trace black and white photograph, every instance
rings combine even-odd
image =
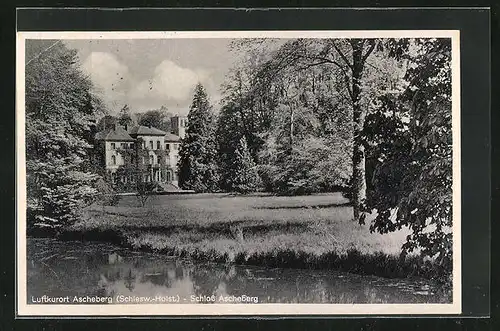
[[[458,30],[371,31],[65,32],[17,32],[17,197],[18,309],[20,315],[126,315],[419,314],[458,314],[461,308],[460,275],[460,83]]]

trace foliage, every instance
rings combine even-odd
[[[260,63],[252,62],[255,56],[227,77],[224,104],[219,119],[218,130],[221,172],[230,174],[232,154],[242,134],[247,139],[252,156],[257,165],[266,191],[284,194],[306,194],[322,191],[328,191],[338,186],[347,186],[351,177],[350,158],[352,154],[352,110],[345,105],[350,101],[342,79],[338,79],[337,74],[330,65],[320,64],[305,68],[305,64],[298,61],[296,56],[304,46],[305,41],[291,41],[284,44],[268,56],[255,57],[265,59]],[[228,176],[223,175],[221,187],[227,189]],[[308,141],[313,142],[314,147],[308,145]],[[324,169],[335,169],[325,173]]]
[[[76,51],[67,49],[62,42],[29,40],[26,45],[26,155],[28,208],[33,216],[32,222],[37,226],[59,229],[77,220],[80,208],[90,203],[96,198],[97,192],[95,186],[98,176],[91,172],[89,151],[92,147],[96,118],[105,111],[101,100],[94,95],[92,83],[82,72],[78,63]]]
[[[348,185],[351,173],[351,166],[349,154],[349,140],[343,139],[337,134],[333,135],[319,135],[321,124],[317,117],[311,112],[305,109],[298,110],[294,118],[293,135],[293,142],[290,146],[290,121],[286,107],[282,107],[277,113],[281,119],[276,119],[274,129],[267,135],[265,147],[260,154],[260,173],[269,191],[281,194],[292,195],[309,194],[319,192],[331,191]]]
[[[212,192],[218,190],[217,148],[215,134],[215,120],[205,90],[201,84],[198,84],[195,89],[193,100],[188,116],[188,125],[185,138],[181,142],[179,153],[179,184],[182,189],[191,189],[197,192]]]
[[[105,130],[114,128],[115,126],[118,122],[118,118],[112,115],[106,114],[106,115],[99,119],[98,123],[97,124],[97,131],[105,131]]]
[[[153,182],[147,182],[141,179],[143,177],[139,176],[137,181],[136,182],[136,186],[137,192],[136,196],[140,203],[143,208],[149,199],[154,193],[155,185]]]
[[[150,126],[162,130],[166,132],[171,132],[171,124],[170,119],[171,115],[168,111],[167,108],[162,106],[160,109],[149,110],[139,115],[138,124],[145,126]]]
[[[414,41],[406,54],[407,65],[408,69],[405,76],[406,89],[397,95],[386,95],[380,98],[378,110],[370,116],[368,125],[365,131],[370,145],[370,157],[373,169],[372,180],[372,191],[369,196],[368,206],[377,210],[378,214],[371,228],[381,233],[392,232],[407,225],[412,231],[403,247],[405,252],[410,252],[418,248],[425,255],[434,258],[438,264],[451,271],[452,257],[452,155],[451,112],[451,45],[449,40],[441,39],[423,39]]]
[[[130,109],[128,105],[124,105],[124,106],[120,111],[118,115],[118,124],[122,126],[129,126],[133,125],[133,121],[131,115]]]
[[[234,152],[233,163],[230,168],[232,173],[229,174],[230,186],[231,190],[240,193],[247,193],[256,191],[259,186],[260,179],[254,162],[249,152],[245,136],[243,136],[238,143]]]
[[[446,269],[451,263],[451,120],[450,44],[448,40],[424,39],[296,39],[277,43],[278,47],[268,47],[268,41],[250,40],[239,43],[236,50],[247,52],[238,69],[227,78],[225,103],[219,121],[221,141],[230,140],[225,145],[220,142],[221,159],[226,158],[231,146],[239,137],[233,131],[241,130],[248,141],[266,190],[283,194],[304,194],[332,189],[338,185],[351,184],[350,196],[354,206],[354,219],[364,223],[363,209],[378,212],[371,230],[384,233],[395,231],[408,225],[412,232],[403,248],[405,254],[413,250],[432,257]],[[249,143],[252,135],[262,139],[257,143]],[[246,111],[256,116],[246,116]]]

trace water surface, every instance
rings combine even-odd
[[[50,239],[28,238],[27,280],[28,303],[54,303],[41,300],[49,298],[69,298],[69,303],[92,303],[93,298],[109,298],[99,303],[212,303],[257,302],[266,303],[447,303],[451,300],[433,281],[418,279],[388,279],[370,276],[363,276],[329,270],[312,270],[269,268],[196,262],[154,254],[132,251],[104,243],[91,242],[62,241]]]

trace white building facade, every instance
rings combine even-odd
[[[179,151],[181,139],[184,138],[187,124],[187,118],[174,115],[171,119],[172,134],[153,127],[143,126],[135,126],[129,127],[116,125],[103,131],[97,133],[95,139],[103,154],[104,169],[110,176],[113,183],[121,182],[122,184],[133,183],[135,178],[129,175],[124,175],[120,169],[141,169],[141,173],[145,182],[168,183],[177,187],[178,183],[178,177],[177,173],[179,157]]]

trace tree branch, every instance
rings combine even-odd
[[[327,63],[331,63],[331,61],[325,60],[321,61],[315,63],[311,63],[304,66],[298,68],[298,70],[305,70],[315,66]]]
[[[362,59],[362,62],[365,63],[365,62],[369,56],[373,51],[377,43],[376,40],[372,39],[370,39],[371,44],[370,47],[365,54]]]
[[[335,49],[337,52],[341,57],[346,64],[351,70],[353,69],[353,65],[352,65],[344,54],[338,47],[335,42],[336,41],[332,41],[332,45]]]

